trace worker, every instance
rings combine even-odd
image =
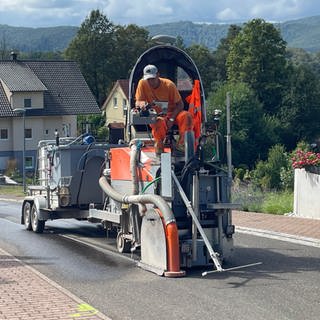
[[[168,79],[160,77],[157,67],[153,65],[148,65],[144,67],[143,73],[143,77],[139,82],[135,93],[136,107],[143,109],[149,104],[153,105],[158,114],[157,121],[150,125],[155,143],[155,151],[158,156],[164,151],[164,143],[168,130],[170,130],[175,123],[178,127],[179,131],[179,139],[176,145],[176,150],[183,152],[184,150],[184,136],[186,131],[191,131],[193,128],[193,120],[191,114],[187,111],[184,110],[184,104],[180,94],[174,83]],[[167,110],[163,110],[161,102],[167,102]]]

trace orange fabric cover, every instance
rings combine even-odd
[[[189,105],[189,112],[191,113],[193,120],[193,128],[195,135],[196,139],[200,137],[201,133],[202,114],[201,111],[201,99],[200,86],[200,82],[199,80],[195,80],[193,89],[191,95],[185,98]]]

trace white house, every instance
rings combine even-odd
[[[25,137],[25,166],[27,171],[34,169],[38,142],[42,140],[55,138],[55,130],[59,132],[60,136],[77,136],[77,114],[92,114],[101,113],[98,105],[83,77],[77,64],[72,61],[52,61],[18,60],[16,54],[12,54],[12,60],[0,60],[0,171],[6,170],[10,161],[16,161],[18,168],[22,170],[22,154]]]

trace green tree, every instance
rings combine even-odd
[[[213,122],[213,113],[214,109],[220,109],[224,112],[221,117],[221,131],[224,136],[226,132],[226,122],[225,113],[227,92],[230,92],[231,108],[231,116],[232,151],[233,163],[237,166],[244,164],[253,167],[257,158],[266,158],[266,151],[273,143],[272,135],[275,124],[264,116],[263,109],[254,92],[247,84],[238,82],[239,83],[231,83],[222,85],[219,89],[208,97],[207,108],[208,123]]]
[[[133,24],[126,26],[118,26],[115,33],[115,46],[113,50],[113,54],[110,58],[112,61],[114,73],[113,80],[124,79],[129,78],[130,73],[138,58],[147,48],[151,46],[151,42],[148,31]]]
[[[292,66],[289,79],[288,87],[284,94],[282,107],[278,117],[281,121],[282,125],[282,140],[286,145],[289,150],[293,149],[299,141],[303,140],[311,142],[320,137],[320,131],[319,127],[320,119],[320,79],[307,64],[302,64],[297,66]]]
[[[281,102],[283,88],[286,82],[286,43],[281,37],[279,30],[276,29],[273,24],[268,23],[261,19],[254,19],[244,25],[242,29],[234,39],[231,44],[230,52],[227,58],[227,76],[230,81],[235,82],[246,82],[256,92],[259,99],[263,104],[265,111],[270,114],[276,114],[279,109]]]
[[[194,61],[197,66],[198,69],[201,76],[205,92],[209,92],[211,87],[212,82],[215,80],[215,62],[213,54],[208,48],[202,45],[192,45],[186,49],[186,51]]]
[[[81,25],[75,38],[71,42],[69,46],[66,50],[65,54],[68,59],[72,59],[78,62],[81,70],[88,84],[95,96],[97,101],[101,104],[105,97],[106,88],[110,87],[111,85],[113,73],[112,59],[108,59],[115,54],[114,50],[115,44],[115,31],[116,27],[98,10],[93,10]]]
[[[223,82],[227,80],[226,62],[229,54],[231,44],[234,39],[239,33],[241,31],[241,27],[236,25],[231,25],[228,30],[228,33],[226,37],[221,39],[220,43],[217,48],[217,49],[214,53],[214,55],[216,67],[215,74],[216,72],[216,80],[219,82]]]

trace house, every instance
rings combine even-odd
[[[128,106],[129,96],[129,80],[125,79],[121,79],[116,82],[107,98],[102,106],[102,110],[106,117],[106,125],[109,129],[110,137],[110,143],[117,143],[118,140],[124,138],[124,131],[126,114]]]
[[[12,60],[0,60],[0,171],[6,170],[11,160],[17,161],[18,169],[22,170],[22,154],[25,149],[25,169],[33,171],[36,163],[38,141],[54,139],[56,129],[61,136],[77,136],[77,115],[96,114],[101,112],[96,101],[76,63],[72,61],[52,61],[18,60],[16,54],[12,54]]]

